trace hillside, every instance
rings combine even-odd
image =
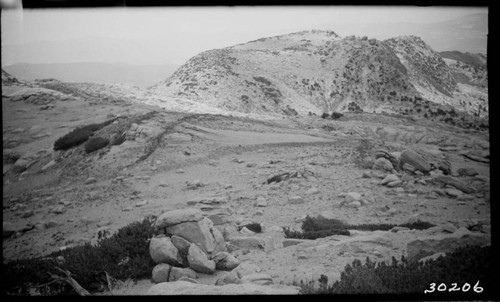
[[[487,59],[485,55],[481,54],[464,53],[457,51],[452,51],[448,52],[442,52],[440,53],[446,63],[449,67],[455,79],[458,83],[471,85],[483,88],[488,88],[488,76]]]
[[[391,112],[429,118],[441,115],[436,112],[453,112],[458,111],[462,122],[471,114],[477,114],[478,108],[482,117],[487,116],[488,106],[483,91],[476,92],[474,87],[462,87],[456,82],[451,70],[440,55],[434,51],[418,37],[399,37],[383,41],[352,36],[342,38],[332,31],[311,30],[261,39],[221,49],[206,51],[192,58],[165,80],[150,90],[157,94],[185,98],[229,111],[284,116],[308,115],[334,111],[341,112]],[[417,110],[416,106],[423,106],[426,110]],[[450,116],[441,116],[444,120]]]

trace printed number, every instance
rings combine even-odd
[[[465,292],[469,291],[471,287],[469,283],[465,283],[462,288],[462,291]],[[466,288],[468,289],[465,289]]]
[[[452,283],[452,287],[448,290],[451,292],[452,291],[460,291],[460,289],[457,285],[457,283]]]
[[[435,289],[436,283],[431,283],[430,286],[430,290],[424,290],[424,294],[429,293],[431,293],[435,291]]]
[[[474,285],[473,289],[476,293],[480,293],[483,292],[484,289],[483,288],[479,286],[479,279],[475,285]]]
[[[429,289],[424,291],[425,294],[434,292],[437,288],[437,291],[446,291],[447,287],[444,283],[439,284],[436,288],[436,283],[431,283]],[[461,288],[457,286],[457,283],[452,283],[452,285],[449,289],[450,293],[452,291],[458,291],[462,290],[464,292],[468,292],[471,288],[471,286],[469,283],[465,283]],[[477,282],[472,288],[476,293],[480,293],[484,291],[484,288],[480,287],[479,284],[480,281],[477,281]]]

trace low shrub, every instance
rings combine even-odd
[[[284,232],[286,238],[309,239],[315,239],[335,235],[344,235],[349,236],[350,234],[349,230],[373,231],[378,230],[387,231],[397,226],[420,230],[426,229],[435,226],[432,224],[427,222],[419,221],[397,225],[393,224],[361,224],[355,225],[347,224],[337,219],[330,219],[320,216],[314,217],[306,216],[301,227],[302,231],[297,231],[291,230],[287,227],[283,228]]]
[[[126,137],[125,133],[117,133],[119,134],[115,134],[112,139],[111,142],[112,145],[120,145],[124,143],[126,139]]]
[[[79,127],[75,129],[63,136],[58,139],[54,144],[54,151],[63,150],[67,150],[82,144],[83,143],[88,140],[89,137],[93,135],[93,133],[112,123],[116,119],[112,119],[101,123],[95,124],[91,124]]]
[[[455,282],[457,287],[461,289],[467,282],[470,286],[468,293],[479,299],[479,293],[489,294],[494,290],[491,265],[493,260],[491,246],[482,247],[476,246],[466,246],[437,259],[424,262],[410,262],[402,256],[400,262],[392,257],[392,263],[380,262],[376,263],[367,258],[364,264],[358,259],[347,265],[341,275],[340,280],[328,286],[328,278],[323,274],[319,280],[320,286],[315,288],[313,280],[307,283],[301,282],[301,294],[423,294],[426,289],[434,295],[439,295],[437,288],[442,282],[446,285],[447,293],[455,293],[463,298],[466,293],[462,290],[449,291]],[[431,283],[435,283],[435,289],[431,288]]]
[[[331,116],[329,114],[325,112],[326,113],[322,113],[321,118],[324,119],[328,118]]]
[[[373,154],[373,149],[375,148],[375,144],[371,141],[367,139],[362,139],[361,141],[360,139],[360,144],[356,147],[355,151],[356,151],[354,158],[354,162],[357,167],[364,169],[371,169],[374,161],[371,155]]]
[[[59,138],[54,144],[54,149],[55,151],[62,150],[67,150],[71,148],[79,145],[87,141],[90,136],[93,135],[93,131],[79,128],[75,129],[69,133]]]
[[[70,248],[59,252],[53,253],[43,258],[32,258],[12,261],[4,264],[4,273],[9,276],[4,283],[4,292],[11,294],[28,295],[37,284],[51,283],[43,287],[38,287],[38,294],[76,294],[72,288],[62,283],[52,283],[49,273],[61,275],[57,268],[70,272],[72,277],[84,288],[90,291],[98,291],[106,287],[108,283],[106,274],[119,280],[149,278],[155,264],[149,253],[149,241],[154,235],[153,223],[155,218],[151,217],[140,222],[135,222],[124,227],[111,236],[101,233],[96,245],[87,244]],[[62,256],[64,260],[59,262],[57,258]]]
[[[109,144],[109,140],[105,138],[101,137],[91,137],[93,138],[89,139],[85,145],[85,149],[86,153],[90,153],[103,148]]]
[[[338,119],[344,116],[342,113],[334,112],[333,111],[331,115],[332,119]]]

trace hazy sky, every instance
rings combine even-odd
[[[200,52],[205,50],[224,47],[257,39],[262,37],[271,36],[309,29],[332,29],[342,36],[353,34],[360,35],[359,28],[367,30],[382,24],[413,23],[435,23],[477,13],[488,13],[487,7],[421,7],[401,6],[397,7],[379,6],[363,7],[355,6],[303,6],[227,7],[216,7],[113,8],[48,9],[22,9],[2,10],[1,21],[2,45],[22,45],[42,41],[65,41],[77,39],[100,37],[100,43],[118,41],[132,43],[143,43],[144,48],[157,48],[158,55],[149,50],[150,56],[159,56],[150,60],[157,62],[161,52],[165,62],[181,63]],[[147,62],[146,58],[142,58],[138,63]],[[139,56],[141,51],[133,51]],[[59,55],[63,61],[65,54]]]

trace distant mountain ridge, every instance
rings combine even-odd
[[[311,30],[264,38],[230,47],[202,52],[189,60],[164,81],[152,88],[156,92],[197,101],[215,107],[238,112],[292,116],[335,111],[342,112],[349,111],[390,112],[423,116],[432,116],[443,110],[451,111],[457,110],[484,116],[488,113],[487,92],[476,87],[457,82],[451,69],[440,54],[436,52],[420,38],[415,36],[403,36],[381,41],[364,37],[347,36],[342,38],[333,31]]]
[[[2,67],[4,70],[20,79],[31,80],[39,79],[54,78],[61,81],[70,82],[119,83],[123,83],[144,88],[155,84],[171,74],[178,66],[173,64],[169,65],[134,65],[122,63],[80,62],[82,63],[58,63],[42,64],[20,63]]]

